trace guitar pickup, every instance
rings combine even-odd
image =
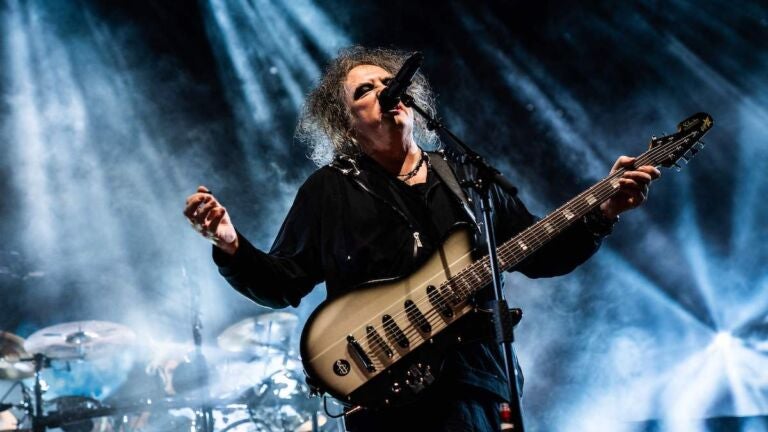
[[[375,368],[370,358],[362,347],[356,339],[350,333],[346,339],[351,352],[352,352],[359,363],[370,373],[375,372]]]
[[[442,294],[438,291],[436,287],[429,285],[427,288],[427,294],[430,302],[444,317],[448,318],[452,318],[454,314],[452,309]]]
[[[370,325],[366,327],[366,331],[369,342],[369,346],[373,345],[377,347],[379,353],[383,353],[387,358],[391,359],[394,354],[392,350],[373,326]]]
[[[394,320],[390,315],[385,315],[381,318],[388,337],[404,349],[409,347],[409,341],[407,337]]]
[[[431,325],[421,311],[411,299],[405,301],[404,306],[408,317],[411,322],[416,326],[417,326],[422,333],[430,333],[432,328]]]

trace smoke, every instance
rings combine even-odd
[[[200,125],[164,112],[166,105],[188,112],[182,90],[189,92],[187,78],[174,64],[150,62],[138,34],[129,25],[116,29],[101,21],[90,8],[70,3],[54,7],[48,3],[11,1],[2,15],[4,64],[9,82],[2,96],[10,114],[4,121],[14,192],[19,197],[17,211],[9,215],[14,227],[9,256],[24,256],[24,290],[14,293],[23,311],[41,310],[45,313],[28,313],[41,321],[22,323],[16,331],[28,333],[41,327],[65,321],[99,319],[127,324],[139,335],[139,340],[162,339],[191,340],[190,288],[203,290],[203,314],[215,325],[228,318],[232,308],[223,299],[228,292],[209,261],[210,248],[189,230],[181,214],[184,199],[213,168],[209,158],[195,150],[212,145],[210,138],[194,131],[222,129],[226,121],[220,116]],[[86,392],[92,396],[105,397],[119,385],[120,377],[112,377],[109,383],[95,384],[91,378],[105,371],[70,367],[67,372],[68,386],[51,389],[51,394]],[[132,362],[123,361],[107,368],[124,379]],[[183,280],[182,269],[187,267],[194,283]],[[176,76],[159,83],[155,76]],[[210,89],[198,89],[200,97]]]
[[[517,351],[526,375],[525,404],[529,426],[536,430],[632,430],[638,420],[665,419],[669,430],[690,430],[689,417],[766,414],[766,231],[766,114],[768,60],[763,46],[768,14],[762,5],[678,1],[664,5],[606,2],[588,10],[551,10],[546,17],[530,17],[538,27],[525,33],[508,23],[512,13],[494,5],[445,6],[440,22],[452,30],[434,37],[424,32],[408,44],[427,43],[425,69],[438,93],[446,123],[498,166],[519,188],[522,199],[535,214],[543,215],[606,174],[619,154],[640,154],[651,136],[674,131],[676,123],[696,111],[709,111],[716,121],[707,146],[680,174],[666,169],[643,209],[626,214],[596,256],[567,277],[531,281],[518,274],[506,275],[510,305],[523,307],[525,317],[517,329]],[[227,206],[237,227],[257,246],[267,250],[298,188],[313,166],[291,137],[304,94],[315,83],[325,61],[341,47],[357,41],[349,35],[378,31],[369,27],[371,8],[341,7],[342,2],[209,0],[200,4],[208,45],[192,48],[212,52],[216,79],[199,79],[175,58],[149,46],[143,28],[97,10],[88,2],[7,1],[0,11],[0,130],[2,174],[0,280],[3,295],[0,325],[23,336],[58,322],[98,319],[127,324],[139,337],[134,359],[121,359],[104,374],[76,365],[58,365],[50,378],[53,393],[110,397],[122,382],[144,375],[143,365],[152,359],[183,359],[189,355],[194,291],[199,292],[207,357],[218,368],[225,357],[215,346],[215,336],[239,319],[265,311],[228,288],[210,260],[210,246],[189,228],[181,214],[184,198],[203,183]],[[321,285],[296,310],[302,321],[325,294]],[[365,39],[371,45],[390,45],[389,34]],[[131,390],[141,396],[158,383],[147,382]],[[236,379],[223,372],[219,387],[230,388]]]

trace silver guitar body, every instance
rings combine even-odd
[[[371,283],[321,304],[308,320],[302,332],[301,351],[303,364],[310,381],[321,390],[348,404],[369,407],[407,402],[434,381],[442,363],[442,355],[445,348],[460,340],[460,333],[452,330],[462,328],[457,322],[475,309],[466,301],[452,302],[445,283],[453,276],[473,262],[468,231],[460,230],[451,234],[435,254],[418,270],[406,278],[380,283]]]

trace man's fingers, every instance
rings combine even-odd
[[[648,165],[647,165],[637,168],[637,172],[638,171],[644,172],[650,175],[653,180],[658,179],[661,175],[661,171],[655,167]]]
[[[639,183],[632,179],[622,177],[622,178],[619,179],[621,189],[625,191],[627,191],[638,190],[641,186]]]
[[[647,196],[647,190],[643,189],[641,189],[630,192],[632,199],[630,203],[636,206],[640,204],[646,200]]]
[[[639,171],[628,171],[624,173],[622,177],[631,179],[641,184],[647,184],[651,182],[653,178],[649,173],[637,170]]]
[[[623,155],[616,160],[611,170],[611,172],[615,172],[617,170],[622,167],[626,167],[631,166],[635,159],[634,157],[631,157]]]
[[[200,193],[206,193],[210,194],[211,193],[209,189],[206,187],[202,185],[200,185],[199,187],[198,185],[197,192]]]
[[[193,218],[200,205],[207,201],[212,199],[212,196],[208,195],[199,194],[195,194],[188,199],[186,206],[183,213],[188,218]]]
[[[206,201],[210,199],[213,199],[213,196],[209,194],[205,193],[198,193],[200,192],[193,194],[188,197],[185,203],[188,205],[194,201],[199,203],[201,201]]]
[[[207,228],[214,236],[216,232],[220,223],[223,219],[226,214],[226,210],[222,207],[218,207],[210,211],[209,219],[207,223]]]
[[[211,210],[219,206],[219,203],[215,200],[212,199],[205,204],[198,207],[198,208],[193,216],[196,222],[201,224],[205,224],[207,218]]]

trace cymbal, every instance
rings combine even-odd
[[[120,324],[103,321],[76,321],[47,327],[37,331],[28,338],[24,346],[28,353],[41,353],[50,358],[62,360],[95,358],[111,355],[127,345],[131,345],[136,339],[135,333],[128,327]]]
[[[229,327],[218,336],[218,345],[225,350],[233,352],[249,352],[257,354],[267,354],[263,351],[273,350],[287,352],[290,347],[290,343],[298,322],[298,317],[294,314],[286,312],[269,312],[245,319]]]
[[[12,333],[0,331],[0,379],[9,380],[17,380],[29,377],[34,375],[34,364],[26,362],[20,362],[20,359],[30,358],[24,348],[24,339]]]

